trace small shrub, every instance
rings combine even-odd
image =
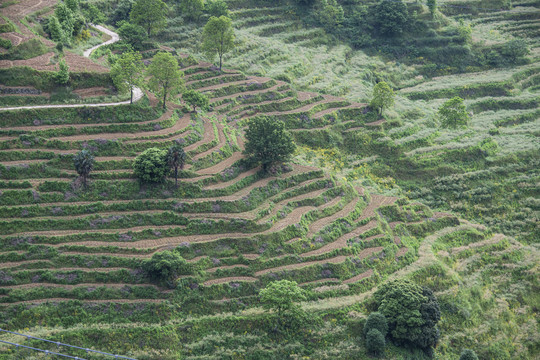
[[[379,333],[383,335],[383,337],[387,335],[388,330],[388,326],[387,321],[383,314],[382,314],[378,312],[374,312],[369,315],[369,316],[364,326],[364,333],[367,337],[367,335],[370,331],[374,329],[379,331]]]
[[[192,273],[192,267],[181,255],[176,252],[166,250],[166,251],[155,253],[152,258],[144,261],[143,268],[152,278],[161,282],[165,282],[169,283],[175,280],[178,276],[190,274]]]
[[[366,335],[366,346],[368,353],[377,356],[381,355],[384,351],[385,345],[385,338],[378,330],[373,328]]]
[[[468,349],[464,349],[461,354],[459,360],[478,360],[478,358],[476,354],[473,350]]]

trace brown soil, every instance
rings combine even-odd
[[[286,83],[278,81],[277,80],[277,84],[271,87],[264,90],[256,90],[239,93],[230,94],[225,96],[213,98],[210,101],[211,104],[220,101],[227,99],[232,99],[242,95],[256,95],[261,94],[267,92],[276,91],[279,87],[284,85]]]
[[[360,235],[376,227],[377,225],[377,221],[373,220],[367,224],[339,237],[337,240],[318,249],[304,253],[300,254],[301,257],[306,257],[315,256],[323,254],[330,252],[334,250],[343,248],[347,246],[347,241]]]
[[[313,261],[307,262],[288,265],[262,270],[255,273],[255,276],[259,277],[265,274],[270,273],[274,273],[286,270],[289,270],[301,268],[314,265],[331,263],[332,264],[336,264],[344,262],[349,256],[338,256],[338,257],[327,259],[317,261]]]
[[[237,264],[228,266],[223,266],[207,269],[206,271],[209,273],[213,273],[217,271],[218,270],[222,270],[238,268],[248,268],[248,266],[243,264]]]
[[[20,232],[16,234],[27,236],[37,236],[41,235],[48,236],[59,236],[74,235],[84,233],[114,233],[132,231],[140,231],[150,229],[160,229],[181,228],[185,228],[185,226],[171,225],[165,225],[161,226],[154,225],[142,226],[126,228],[106,229],[86,230],[48,230],[44,231],[24,232]],[[13,235],[6,235],[1,237],[11,236]],[[56,244],[55,245],[59,246],[62,244]]]
[[[377,126],[382,124],[387,120],[383,119],[381,119],[380,120],[373,122],[364,124],[366,125],[364,126]]]
[[[365,278],[369,277],[373,275],[373,271],[371,268],[370,270],[346,280],[343,281],[344,284],[349,284],[357,282]]]
[[[209,86],[201,88],[198,89],[199,92],[206,92],[216,90],[221,88],[230,86],[235,85],[248,85],[256,83],[262,84],[272,80],[273,79],[262,77],[256,77],[252,76],[247,79],[231,82]]]
[[[108,300],[77,300],[86,303],[161,303],[167,301],[166,299],[112,299]],[[76,300],[78,299],[72,298],[49,298],[47,299],[41,299],[21,301],[7,303],[3,302],[7,305],[30,304],[55,303],[61,303]]]
[[[213,285],[240,281],[243,282],[256,282],[258,279],[251,277],[229,277],[225,278],[220,278],[206,281],[203,285],[205,286],[209,286]]]
[[[404,255],[408,252],[408,248],[404,247],[402,248],[400,248],[396,254],[396,258],[398,258]]]
[[[332,113],[333,111],[345,109],[351,109],[362,108],[366,106],[367,106],[367,104],[359,103],[354,103],[352,104],[344,107],[338,108],[334,108],[326,109],[316,113],[312,116],[313,119],[317,119],[322,117],[325,115]],[[338,100],[340,100],[339,97]]]
[[[84,283],[72,285],[65,284],[45,283],[28,283],[30,284],[15,285],[7,286],[3,286],[7,289],[27,289],[43,287],[46,288],[58,288],[73,289],[83,287],[97,287],[118,288],[122,288],[126,286],[133,286],[150,287],[160,289],[156,286],[151,284],[139,284],[117,283],[116,284],[110,283]]]
[[[353,199],[342,208],[342,209],[331,215],[320,219],[314,222],[309,226],[309,230],[307,236],[308,240],[310,238],[326,226],[339,218],[347,216],[356,206],[359,200],[358,198]]]
[[[105,96],[109,95],[108,90],[107,88],[103,87],[94,87],[90,88],[80,89],[73,90],[73,92],[82,98],[96,97],[101,96]]]

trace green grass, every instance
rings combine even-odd
[[[239,47],[226,58],[226,66],[245,72],[223,76],[199,67],[189,71],[194,87],[221,86],[206,94],[211,98],[231,96],[213,105],[220,110],[187,114],[179,110],[159,121],[162,112],[149,108],[147,99],[132,107],[6,112],[1,136],[8,136],[0,154],[0,219],[0,263],[13,263],[7,268],[0,268],[0,326],[37,336],[143,359],[255,358],[260,359],[327,358],[354,359],[367,357],[362,331],[373,291],[383,281],[404,276],[433,289],[441,307],[441,341],[435,352],[436,358],[457,360],[462,348],[473,348],[482,359],[526,359],[538,357],[536,310],[538,306],[537,251],[538,183],[538,57],[531,56],[529,64],[497,69],[465,69],[463,74],[448,73],[433,79],[422,75],[423,59],[407,64],[350,48],[319,29],[307,26],[284,6],[259,7],[247,0],[231,0]],[[291,163],[271,179],[253,169],[255,165],[238,157],[245,118],[239,118],[245,109],[250,116],[277,110],[299,145]],[[180,174],[180,188],[176,188],[171,177],[159,185],[139,184],[130,170],[135,156],[149,147],[167,148],[177,138],[187,149],[187,166]],[[258,291],[276,278],[295,280],[306,290],[305,317],[289,317],[289,332],[275,331],[276,316],[260,309]],[[153,281],[140,266],[143,260],[164,249],[175,251],[190,262],[190,271],[171,283]],[[527,24],[529,14],[500,13],[478,15],[477,41],[495,42],[510,38],[502,26]],[[200,28],[175,17],[160,37],[165,44],[200,56],[197,47]],[[473,118],[466,128],[440,129],[437,108],[455,94],[463,95]],[[369,101],[373,84],[386,79],[397,89],[396,106],[384,112],[382,123],[378,114],[363,107],[344,109],[352,101]],[[91,150],[97,159],[88,190],[77,187],[71,154],[83,148]],[[23,69],[0,72],[0,77],[8,86],[28,85],[45,90],[51,88],[48,75]],[[384,356],[389,359],[425,359],[425,354],[388,343]],[[437,37],[422,37],[414,41],[434,51],[455,40],[445,30]],[[320,95],[300,102],[296,90],[309,90],[344,96],[348,101],[333,100],[322,105]],[[56,304],[12,304],[23,299],[48,299],[56,296],[72,300]],[[74,84],[111,82],[99,76],[75,75]],[[286,81],[285,85],[270,80],[261,85],[251,83],[250,73]],[[394,196],[366,213],[376,193]],[[347,241],[322,253],[305,255],[347,237]],[[317,120],[312,115],[328,107],[333,111]],[[0,347],[0,357],[15,358],[7,348]],[[370,275],[356,282],[346,281],[366,272]],[[228,277],[241,278],[211,285],[207,284]],[[27,339],[25,345],[47,346]],[[462,220],[485,223],[485,228]],[[300,111],[307,104],[313,104],[312,110]],[[45,125],[53,128],[19,129]],[[204,171],[227,163],[217,171]],[[292,163],[316,167],[306,169]]]

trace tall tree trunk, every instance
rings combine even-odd
[[[219,58],[220,58],[219,68],[220,72],[222,69],[222,55],[220,52]]]
[[[165,88],[164,89],[163,107],[163,110],[167,109],[166,108],[166,98],[167,92]]]
[[[178,187],[178,167],[175,167],[175,186]]]
[[[131,87],[131,93],[130,104],[133,104],[133,87]]]

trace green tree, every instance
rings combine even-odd
[[[115,62],[111,70],[111,76],[116,87],[123,93],[129,91],[131,96],[130,99],[130,103],[133,104],[133,91],[137,86],[141,86],[143,81],[143,76],[144,66],[141,54],[137,52],[130,51],[128,52],[124,52]]]
[[[211,16],[217,17],[224,16],[228,17],[229,15],[229,11],[227,3],[223,0],[211,0],[206,3],[205,9],[207,13]]]
[[[133,0],[120,0],[116,6],[110,17],[111,22],[116,26],[117,26],[120,21],[128,21],[130,18],[130,14],[132,10],[134,2]]]
[[[204,0],[181,0],[179,6],[182,16],[187,19],[192,20],[198,20],[202,14],[205,6]]]
[[[373,355],[378,356],[384,353],[385,345],[386,345],[384,336],[380,333],[377,329],[373,328],[366,334],[366,346],[367,352]]]
[[[55,74],[55,79],[58,84],[64,85],[68,83],[70,78],[69,71],[69,67],[66,62],[64,58],[62,58],[59,63],[59,69]]]
[[[96,24],[104,23],[106,19],[103,13],[93,4],[87,4],[87,7],[85,11],[84,10],[85,15],[91,23]]]
[[[273,119],[266,117],[254,118],[248,122],[248,126],[245,133],[246,139],[245,149],[244,153],[249,156],[257,162],[262,164],[263,171],[267,172],[273,163],[286,161],[295,150],[295,145],[291,136],[285,129],[285,125],[281,120]]]
[[[427,5],[431,14],[432,17],[434,17],[437,7],[437,5],[436,0],[427,0]]]
[[[476,354],[473,350],[467,349],[465,349],[461,352],[459,360],[478,360],[478,358]]]
[[[505,57],[508,63],[511,64],[515,63],[517,60],[522,58],[529,54],[530,52],[526,42],[524,39],[516,39],[508,41],[504,44],[501,50],[501,54]]]
[[[188,275],[193,273],[193,266],[184,259],[181,255],[174,251],[165,250],[165,251],[154,253],[150,260],[149,258],[143,262],[143,268],[150,276],[152,278],[158,281],[166,283],[172,287],[176,278],[181,275]]]
[[[59,41],[65,44],[69,44],[72,36],[74,32],[75,21],[74,14],[64,3],[58,3],[56,7],[54,15],[58,20],[58,22],[62,31],[59,32],[60,37]],[[58,31],[54,30],[57,35]],[[56,24],[52,25],[56,27]]]
[[[167,151],[162,149],[154,148],[149,148],[136,157],[134,163],[134,173],[142,182],[151,183],[155,183],[164,182],[168,169],[166,155],[167,157]]]
[[[305,300],[304,291],[300,288],[296,282],[287,280],[273,281],[265,287],[267,288],[260,290],[260,299],[264,309],[276,311],[280,319],[285,313],[298,307],[297,302]]]
[[[373,13],[376,29],[384,36],[394,36],[402,34],[409,20],[407,8],[403,1],[399,0],[382,0],[373,8],[374,12]]]
[[[394,103],[394,98],[395,96],[393,91],[387,83],[383,81],[381,81],[374,86],[372,99],[370,105],[372,108],[377,110],[380,115],[381,115],[384,109],[391,107]]]
[[[441,121],[441,126],[447,128],[454,128],[461,125],[467,125],[469,120],[469,116],[466,110],[463,99],[459,97],[455,97],[448,100],[438,109],[438,113],[440,117]]]
[[[335,0],[321,0],[318,4],[316,12],[316,15],[320,23],[326,28],[332,29],[340,25],[344,20],[344,11],[341,5]]]
[[[235,38],[231,19],[225,16],[220,16],[219,18],[212,16],[204,27],[203,31],[203,35],[202,49],[208,58],[213,60],[217,54],[219,58],[219,69],[222,70],[222,63],[223,55],[229,51],[234,47],[234,40]]]
[[[388,320],[389,334],[393,341],[399,344],[405,344],[422,349],[427,352],[432,351],[432,347],[436,345],[440,335],[437,327],[437,323],[440,319],[440,310],[437,301],[430,290],[419,286],[409,280],[403,279],[385,283],[376,291],[373,298],[379,312]]]
[[[132,22],[141,26],[147,31],[147,35],[149,36],[158,32],[166,25],[166,17],[168,9],[167,5],[161,0],[137,0],[133,5],[130,15],[130,18]]]
[[[136,50],[142,50],[144,41],[146,41],[148,37],[146,32],[144,28],[139,25],[130,23],[126,21],[127,22],[122,22],[118,30],[118,34],[120,35],[121,39],[132,46]]]
[[[68,8],[73,12],[77,12],[79,8],[79,1],[77,0],[64,0],[65,3]]]
[[[189,105],[193,107],[193,112],[195,112],[197,107],[202,108],[200,109],[205,109],[209,106],[209,101],[208,97],[195,90],[190,89],[190,90],[185,91],[182,95],[183,100]]]
[[[84,185],[87,186],[87,179],[90,173],[93,169],[95,160],[92,154],[87,150],[82,150],[73,156],[74,166],[76,171],[83,180]]]
[[[175,143],[168,149],[167,156],[167,164],[170,168],[174,169],[175,184],[178,188],[178,168],[183,169],[186,161],[186,154],[183,148],[179,144]]]
[[[58,18],[54,15],[52,15],[49,19],[47,24],[47,28],[48,32],[50,35],[52,40],[58,43],[61,43],[64,37],[63,30],[59,22]]]
[[[367,335],[367,334],[370,330],[375,329],[379,331],[385,337],[388,331],[388,326],[387,321],[383,314],[382,314],[378,312],[372,312],[369,316],[364,326],[364,334]]]
[[[183,84],[183,73],[179,68],[178,62],[173,55],[167,52],[158,52],[152,59],[152,61],[148,68],[147,73],[150,78],[149,85],[150,89],[163,99],[163,109],[165,109],[168,96],[175,95],[179,93]]]

